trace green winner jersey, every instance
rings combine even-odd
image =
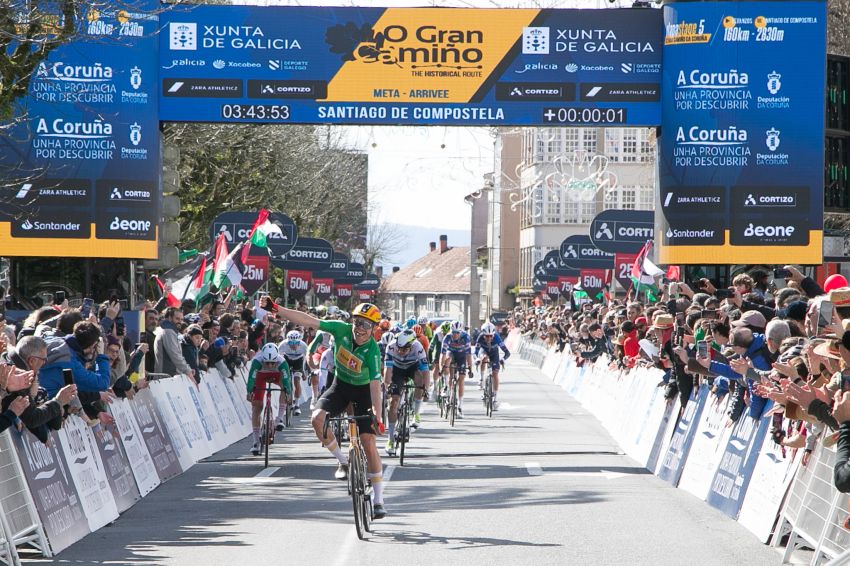
[[[380,351],[374,339],[370,337],[366,344],[355,347],[353,337],[353,325],[340,321],[321,320],[319,326],[320,330],[330,333],[334,338],[335,378],[353,385],[366,385],[371,381],[380,379]]]

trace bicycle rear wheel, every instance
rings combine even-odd
[[[285,428],[290,428],[291,426],[292,415],[293,409],[288,398],[286,402],[286,407],[284,416],[284,420]]]

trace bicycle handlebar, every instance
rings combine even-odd
[[[323,428],[323,437],[326,437],[330,423],[335,422],[340,422],[347,421],[345,422],[369,420],[374,424],[378,421],[373,414],[368,414],[370,415],[353,416],[346,415],[338,417],[332,417],[326,416]]]

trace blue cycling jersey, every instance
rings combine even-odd
[[[469,334],[462,330],[456,337],[453,333],[449,333],[443,340],[442,353],[467,353],[471,352],[471,342]]]
[[[498,349],[500,348],[505,354],[509,355],[509,351],[501,338],[498,334],[494,334],[490,343],[487,342],[483,334],[479,336],[475,346],[475,356],[478,357],[482,348],[492,359],[494,350],[498,356]]]

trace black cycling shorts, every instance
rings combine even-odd
[[[287,363],[291,373],[298,372],[304,374],[304,359],[303,357],[296,359],[291,359],[284,357],[284,358]]]
[[[403,390],[402,386],[405,384],[407,380],[412,380],[414,377],[418,368],[418,364],[415,364],[407,368],[400,368],[393,366],[392,369],[392,382],[388,391],[391,396],[401,395]]]
[[[332,385],[326,389],[316,404],[316,408],[326,411],[330,415],[343,414],[349,403],[353,404],[354,416],[365,416],[371,414],[372,404],[370,385],[353,385],[336,378]],[[358,420],[357,424],[360,434],[375,434],[372,423],[364,420]]]

